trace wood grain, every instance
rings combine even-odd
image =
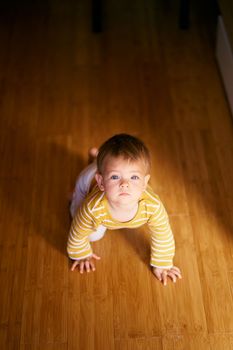
[[[191,28],[187,31],[179,31],[178,24],[179,1],[104,1],[104,31],[97,35],[91,32],[91,2],[82,1],[53,1],[25,2],[1,5],[0,18],[0,144],[1,165],[0,170],[0,349],[51,350],[137,350],[141,349],[156,350],[231,350],[233,345],[233,293],[233,242],[232,238],[233,222],[233,134],[232,121],[216,64],[212,39],[215,35],[213,11],[207,12],[205,18],[200,10],[202,1],[195,2],[191,9]],[[68,197],[78,174],[87,163],[87,152],[90,147],[100,145],[107,137],[120,132],[127,132],[142,138],[150,148],[152,159],[151,183],[163,202],[168,212],[176,243],[175,264],[182,269],[183,279],[164,288],[154,277],[149,266],[150,250],[150,238],[145,226],[135,230],[109,231],[102,240],[93,243],[93,250],[102,257],[96,264],[96,272],[81,276],[77,271],[71,273],[66,253],[66,242],[70,224]]]

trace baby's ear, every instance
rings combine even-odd
[[[97,182],[98,186],[101,191],[104,191],[103,178],[101,174],[100,173],[96,173],[95,178]]]
[[[150,174],[147,174],[144,179],[144,184],[145,188],[146,188],[150,178]]]

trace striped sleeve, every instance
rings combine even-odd
[[[168,269],[173,266],[173,259],[175,252],[175,244],[173,234],[169,222],[168,216],[166,211],[161,201],[159,201],[159,204],[154,213],[153,213],[148,221],[148,223],[151,233],[151,260],[150,265],[156,267]]]
[[[94,220],[92,215],[87,205],[84,205],[79,208],[72,222],[67,245],[67,249],[68,255],[71,259],[75,260],[79,260],[83,259],[92,255],[92,251],[90,243],[87,237],[93,232],[94,228]]]

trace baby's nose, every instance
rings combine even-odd
[[[128,187],[128,181],[126,180],[122,180],[120,185],[123,189],[123,187]]]

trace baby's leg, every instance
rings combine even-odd
[[[89,191],[92,180],[94,177],[96,173],[97,169],[96,162],[94,162],[89,165],[81,172],[76,181],[75,188],[72,197],[70,208],[71,217],[73,218],[77,210],[77,209],[82,203]]]
[[[89,235],[89,237],[88,237],[90,242],[98,241],[99,240],[104,236],[106,231],[106,227],[105,227],[101,225],[97,228],[97,230],[96,231]]]
[[[74,217],[78,207],[80,206],[88,193],[90,188],[90,185],[96,173],[97,169],[96,162],[93,162],[82,171],[78,177],[75,186],[75,190],[74,190],[71,203],[70,208],[71,217],[73,218]],[[105,227],[101,225],[97,229],[97,230],[90,235],[89,236],[89,240],[93,242],[94,241],[96,241],[100,239],[104,236],[106,229]]]

